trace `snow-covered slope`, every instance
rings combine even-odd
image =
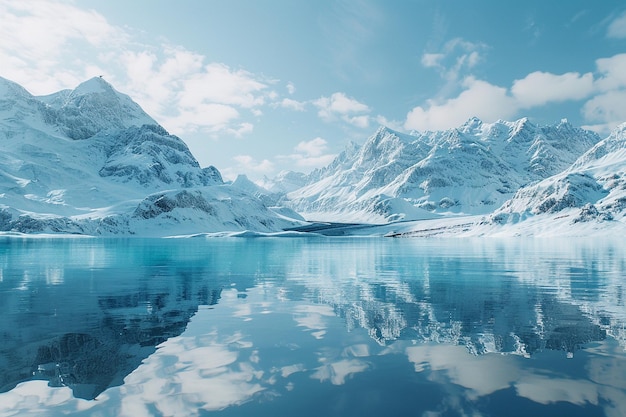
[[[48,105],[46,109],[47,122],[53,125],[60,126],[62,131],[71,139],[87,139],[102,130],[111,129],[123,129],[131,126],[156,125],[157,123],[126,95],[118,92],[108,83],[101,78],[95,77],[81,84],[73,90],[65,90],[48,96],[40,97],[39,100]]]
[[[202,168],[181,139],[168,133],[127,96],[118,92],[102,78],[92,78],[72,90],[67,90],[44,97],[34,97],[16,83],[0,78],[0,218],[0,231],[39,232],[65,232],[95,234],[118,234],[162,235],[233,230],[277,231],[293,225],[293,221],[268,209],[257,199],[244,191],[224,185],[219,171],[215,167]]]
[[[622,238],[626,233],[626,123],[615,129],[609,136],[598,143],[586,152],[562,172],[520,188],[511,199],[487,216],[477,216],[454,219],[405,223],[401,228],[379,228],[380,232],[395,236],[412,237],[432,236],[449,237],[492,236],[523,236],[546,237],[564,236],[577,237],[613,237]]]
[[[432,218],[439,214],[486,214],[498,207],[524,185],[560,172],[567,167],[579,156],[600,140],[596,133],[573,127],[564,120],[553,126],[536,126],[525,118],[512,122],[500,121],[488,124],[473,118],[458,128],[445,131],[404,134],[382,127],[361,146],[352,143],[328,166],[310,174],[307,185],[286,195],[290,206],[307,217],[317,220],[369,221],[380,222]]]
[[[491,216],[490,221],[497,224],[514,224],[540,215],[544,218],[555,217],[566,219],[569,224],[584,222],[619,221],[623,223],[626,215],[626,123],[618,127],[606,138],[585,153],[566,170],[537,183],[521,188],[517,193]]]

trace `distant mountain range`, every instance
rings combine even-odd
[[[558,219],[559,229],[550,227],[557,234],[582,223],[624,228],[626,151],[626,123],[603,139],[594,132],[571,126],[565,119],[556,125],[537,126],[525,118],[512,122],[485,123],[474,117],[458,128],[442,131],[405,134],[381,126],[363,145],[352,143],[327,166],[307,174],[287,172],[255,184],[244,176],[225,184],[216,167],[201,168],[182,140],[166,131],[127,96],[120,93],[101,78],[92,78],[74,89],[36,98],[14,82],[0,79],[0,231],[28,233],[72,233],[94,235],[126,235],[159,236],[248,231],[270,233],[301,227],[308,221],[384,224],[413,221],[401,234],[410,235],[440,220],[474,216],[462,233],[487,234],[537,234],[538,219]],[[530,230],[520,224],[535,224]],[[447,234],[459,234],[454,227]]]
[[[326,217],[327,213],[347,220],[366,219],[376,222],[433,218],[432,214],[486,214],[499,207],[523,185],[555,175],[568,167],[579,156],[600,140],[598,134],[574,127],[565,121],[553,126],[538,127],[525,118],[514,122],[499,121],[490,125],[473,117],[459,128],[434,132],[404,134],[382,127],[361,146],[352,144],[328,166],[310,174],[306,186],[287,194],[290,206],[297,211],[319,218]]]

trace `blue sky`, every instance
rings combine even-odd
[[[510,1],[308,0],[107,0],[0,0],[0,75],[19,83],[36,96],[75,86],[99,74],[136,101],[163,126],[186,141],[201,165],[216,165],[228,179],[242,172],[254,179],[275,175],[284,169],[307,172],[330,162],[350,141],[362,142],[382,124],[401,131],[455,128],[474,115],[489,123],[498,119],[513,120],[526,116],[538,124],[549,124],[566,117],[571,123],[605,133],[626,119],[626,4],[622,1]]]

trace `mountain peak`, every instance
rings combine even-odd
[[[514,135],[518,134],[523,130],[527,129],[531,129],[535,127],[535,125],[531,122],[530,121],[528,117],[524,117],[512,122],[512,134]]]
[[[625,134],[626,132],[626,122],[624,122],[615,127],[612,132],[612,135]]]
[[[101,77],[93,77],[79,85],[68,94],[61,94],[46,101],[58,112],[58,118],[67,128],[65,133],[72,139],[85,139],[104,129],[123,129],[133,126],[139,127],[143,125],[157,125],[158,123],[144,112],[142,108],[127,95],[119,92],[110,84]]]
[[[555,126],[557,130],[568,131],[576,130],[575,129],[575,127],[569,123],[568,119],[566,118],[562,118],[559,123]]]
[[[88,80],[83,82],[76,87],[72,92],[72,96],[80,96],[93,93],[104,93],[115,92],[113,86],[106,81],[100,76],[98,77],[94,77]]]
[[[475,116],[474,116],[472,117],[471,117],[466,121],[464,125],[482,125],[482,120]]]
[[[374,134],[374,136],[380,136],[388,134],[396,134],[397,132],[384,125],[380,125],[377,129]]]
[[[461,126],[460,130],[465,133],[469,133],[482,130],[483,126],[483,121],[478,118],[474,116],[469,119]]]
[[[406,142],[408,143],[412,142],[416,139],[415,135],[404,133],[399,132],[383,125],[380,125],[374,134],[370,137],[370,141],[375,141],[373,142],[379,141],[386,138],[396,138],[402,142]]]

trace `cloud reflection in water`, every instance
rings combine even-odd
[[[92,292],[86,292],[76,265],[63,269],[57,260],[42,270],[20,269],[3,257],[1,284],[20,289],[0,292],[6,309],[0,324],[15,341],[18,337],[9,330],[28,317],[48,317],[50,312],[43,304],[46,295],[63,296],[63,303],[50,305],[63,317],[83,317],[63,330],[68,334],[88,334],[95,347],[111,336],[107,350],[118,361],[133,355],[139,365],[124,375],[122,386],[111,385],[92,402],[74,398],[68,387],[50,388],[45,381],[24,381],[0,395],[0,416],[50,414],[145,416],[165,415],[194,416],[206,412],[227,415],[284,415],[300,411],[302,415],[397,414],[409,410],[416,415],[484,415],[531,410],[536,415],[585,411],[590,415],[626,415],[626,360],[622,330],[626,323],[621,282],[625,263],[622,246],[590,248],[582,244],[555,247],[537,242],[461,242],[369,240],[256,240],[197,241],[183,249],[154,249],[139,263],[130,255],[123,255],[129,271],[138,263],[145,271],[105,281],[90,269]],[[61,322],[40,319],[27,329],[49,337]],[[102,330],[104,325],[127,332],[123,338]],[[85,352],[74,349],[67,356],[68,361]],[[33,293],[28,303],[14,294]],[[158,343],[155,353],[149,352],[149,343]],[[43,343],[33,336],[27,344]],[[106,261],[98,265],[106,271]]]

